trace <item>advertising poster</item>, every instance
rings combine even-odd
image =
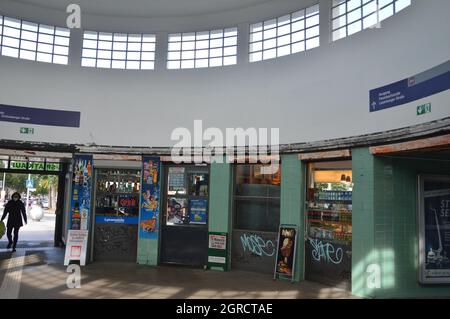
[[[207,200],[205,199],[193,199],[191,200],[190,201],[189,209],[190,223],[193,224],[206,224],[207,222]]]
[[[69,230],[65,253],[64,265],[67,266],[72,261],[80,261],[80,266],[84,266],[86,262],[87,241],[88,235],[88,230]]]
[[[169,167],[168,176],[168,191],[170,195],[172,193],[175,194],[178,192],[184,192],[185,190],[185,168],[183,167]]]
[[[187,215],[187,199],[181,198],[169,198],[168,200],[167,215],[167,225],[188,224],[189,224],[189,218]]]
[[[275,273],[274,278],[278,275],[292,279],[293,279],[295,266],[296,242],[298,230],[297,226],[285,225],[281,225],[279,229],[278,240],[277,255],[276,260]]]
[[[90,212],[91,202],[92,175],[93,171],[93,159],[92,155],[75,155],[74,158],[73,175],[72,186],[71,203],[70,222],[69,229],[74,230],[87,230]]]
[[[141,205],[140,209],[139,232],[140,238],[157,239],[158,237],[160,203],[159,205],[160,197],[160,161],[159,157],[143,157],[142,183],[141,192]]]
[[[450,282],[450,192],[450,179],[446,182],[429,180],[425,180],[424,184],[423,201],[422,199],[424,216],[422,218],[424,225],[424,248],[422,252],[422,258],[423,262],[422,269],[422,278],[424,282],[435,283],[446,283]]]

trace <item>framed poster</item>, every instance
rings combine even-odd
[[[141,194],[141,203],[139,221],[139,237],[142,238],[157,239],[158,237],[160,202],[160,161],[159,157],[143,157],[142,181]]]
[[[292,282],[294,279],[295,269],[296,249],[298,229],[298,226],[294,225],[280,225],[279,229],[278,238],[274,279],[278,277],[289,278]]]
[[[418,181],[419,191],[418,209],[419,227],[419,262],[420,267],[419,282],[426,284],[450,284],[450,180],[450,176],[419,175]]]

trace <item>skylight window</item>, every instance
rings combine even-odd
[[[83,37],[82,62],[82,66],[87,67],[119,69],[149,70],[154,69],[156,38],[154,34],[138,34],[112,33],[89,31],[85,31]]]
[[[237,64],[237,28],[227,28],[208,31],[168,34],[168,44],[167,69],[179,69],[198,68],[217,67]]]

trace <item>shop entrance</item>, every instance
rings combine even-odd
[[[138,227],[139,213],[139,203],[141,170],[137,169],[113,168],[96,168],[94,171],[95,176],[94,183],[95,187],[94,192],[94,210],[92,250],[92,261],[111,261],[136,262],[137,256]]]
[[[308,164],[307,198],[305,218],[307,240],[305,242],[305,279],[336,286],[346,289],[351,290],[351,266],[352,244],[352,199],[353,181],[351,161],[338,161],[336,162],[321,162]]]
[[[18,192],[21,196],[21,200],[24,204],[26,210],[27,220],[27,224],[20,228],[19,239],[17,247],[29,247],[58,246],[62,245],[63,227],[63,215],[65,180],[65,176],[64,172],[68,165],[55,159],[19,157],[20,156],[2,156],[0,160],[0,217],[2,216],[6,205],[11,198],[13,193]],[[6,235],[1,238],[1,246],[6,246],[8,240]],[[9,217],[9,215],[4,220],[5,226]]]
[[[203,267],[207,262],[208,236],[208,207],[209,185],[209,166],[181,165],[170,164],[165,166],[165,175],[163,187],[164,191],[161,232],[160,263],[177,264],[198,267]]]
[[[267,274],[273,274],[275,263],[278,232],[278,228],[280,224],[280,199],[281,167],[280,165],[278,171],[272,174],[263,174],[263,164],[236,164],[235,169],[233,229],[232,233],[231,256],[231,265],[233,269],[237,269],[262,273]]]

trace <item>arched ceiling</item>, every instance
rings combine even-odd
[[[269,2],[275,2],[281,0],[75,0],[15,0],[16,3],[30,4],[35,6],[65,11],[68,4],[74,3],[80,5],[81,9],[83,13],[107,16],[132,17],[142,17],[146,18],[159,17],[168,17],[187,16],[211,14],[217,13],[225,11],[237,10]],[[294,0],[291,2],[297,2],[301,4],[302,0]]]

